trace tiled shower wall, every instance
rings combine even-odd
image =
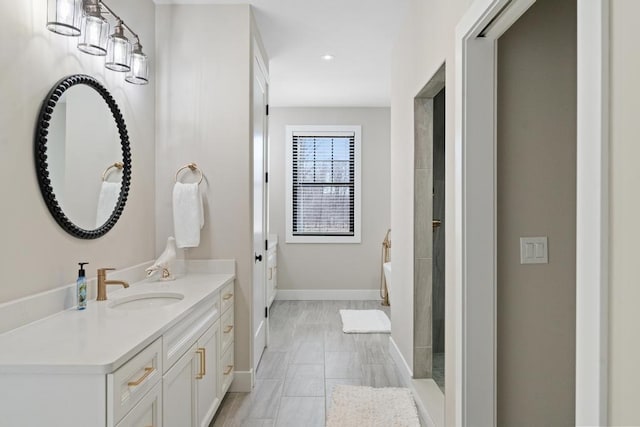
[[[432,377],[433,360],[432,353],[432,258],[433,253],[432,242],[432,203],[433,181],[432,158],[433,134],[433,98],[416,98],[414,111],[415,130],[414,199],[414,365],[413,370],[414,378],[428,378]]]

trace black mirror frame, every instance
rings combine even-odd
[[[95,239],[102,236],[112,229],[121,215],[127,200],[131,181],[131,156],[129,139],[124,119],[116,102],[107,89],[93,77],[81,74],[75,74],[63,78],[54,85],[43,102],[40,110],[36,127],[34,142],[34,153],[36,172],[40,189],[45,202],[50,212],[58,224],[68,233],[78,238],[85,239]],[[120,137],[123,161],[121,188],[117,203],[109,219],[99,228],[92,230],[86,230],[75,225],[63,212],[54,194],[49,175],[47,157],[48,130],[52,114],[56,105],[65,91],[74,86],[81,84],[88,85],[97,91],[107,104],[116,122]]]

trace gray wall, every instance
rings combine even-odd
[[[279,235],[278,274],[278,288],[299,290],[318,289],[378,289],[380,282],[380,261],[381,243],[390,224],[389,211],[390,186],[389,177],[389,155],[390,113],[389,108],[277,108],[270,108],[269,125],[270,163],[269,167],[270,217],[270,232]],[[286,155],[285,126],[290,125],[362,125],[362,239],[360,244],[289,244],[285,242]]]
[[[640,300],[640,288],[638,281],[637,243],[640,237],[640,223],[638,219],[640,199],[638,195],[640,147],[638,140],[640,125],[638,118],[640,111],[640,56],[638,52],[637,20],[640,15],[640,3],[636,0],[616,0],[611,2],[611,45],[610,178],[610,285],[609,302],[610,306],[609,343],[609,425],[640,425],[640,412],[638,405],[640,398],[638,387],[640,380],[640,312],[637,305]]]
[[[498,239],[498,426],[543,425],[563,426],[574,425],[575,369],[575,286],[576,130],[576,2],[572,0],[538,0],[525,15],[500,38],[498,48],[498,203],[497,207]],[[549,264],[520,265],[519,238],[525,236],[549,236]]]
[[[8,2],[0,2],[0,15],[4,17],[4,23],[0,28],[0,94],[0,157],[3,161],[0,170],[0,195],[3,205],[0,215],[0,234],[4,250],[0,259],[3,283],[0,287],[0,303],[45,291],[75,282],[78,261],[88,261],[87,276],[91,278],[99,267],[123,268],[152,259],[155,251],[154,218],[155,87],[156,77],[152,71],[149,86],[136,86],[124,82],[123,74],[105,70],[104,59],[82,53],[76,49],[77,39],[57,35],[45,29],[47,17],[47,1]],[[59,227],[49,212],[41,196],[36,177],[33,156],[33,138],[36,119],[43,99],[51,88],[61,77],[76,73],[90,74],[104,84],[115,98],[125,118],[131,143],[132,157],[132,183],[126,207],[118,223],[107,235],[96,240],[80,240],[69,235]],[[144,0],[133,3],[123,0],[113,0],[108,3],[139,34],[153,68],[155,61],[155,39],[154,4],[152,0]]]
[[[188,259],[235,259],[237,271],[235,306],[236,337],[234,342],[237,371],[248,371],[251,367],[251,321],[253,240],[252,231],[252,208],[251,89],[251,40],[252,24],[250,7],[246,5],[157,5],[157,18],[158,71],[156,183],[157,252],[163,251],[167,237],[173,234],[172,190],[177,169],[187,163],[196,162],[206,178],[200,185],[204,200],[205,222],[199,247],[185,250],[184,257]],[[195,179],[185,174],[183,182]]]

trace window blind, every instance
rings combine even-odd
[[[355,133],[341,133],[337,135],[311,135],[304,133],[294,133],[292,153],[293,181],[292,191],[293,215],[293,236],[354,236],[355,221]]]

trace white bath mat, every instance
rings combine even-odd
[[[420,427],[420,424],[415,404],[410,390],[406,388],[376,388],[360,386],[336,385],[333,391],[331,405],[328,412],[326,427]]]
[[[342,319],[344,333],[390,333],[391,329],[390,320],[386,314],[380,310],[340,310],[340,314]]]

